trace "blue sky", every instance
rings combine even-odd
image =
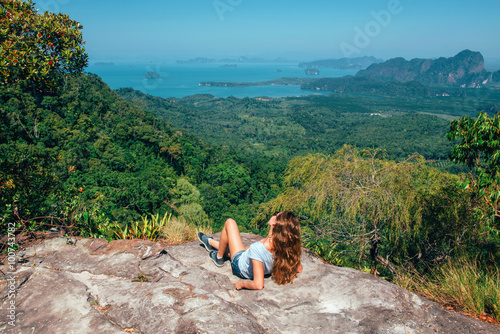
[[[271,58],[280,57],[296,60],[305,60],[370,55],[386,59],[398,56],[413,58],[450,57],[464,49],[480,51],[486,59],[500,60],[500,1],[496,0],[351,0],[145,0],[141,1],[121,0],[36,0],[37,9],[63,12],[83,24],[87,50],[92,61],[117,60],[150,61],[185,59],[199,56],[216,58],[244,56],[251,56]]]

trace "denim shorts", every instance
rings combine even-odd
[[[245,279],[247,278],[243,276],[239,268],[238,262],[240,257],[244,251],[244,250],[237,252],[233,257],[231,261],[231,266],[233,275],[237,276],[243,279]]]

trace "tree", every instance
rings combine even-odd
[[[39,14],[32,1],[10,0],[0,0],[0,71],[1,85],[9,84],[24,81],[39,95],[54,92],[64,77],[64,73],[80,73],[87,64],[88,57],[84,50],[82,32],[83,26],[71,19],[65,14],[55,14],[47,12]]]
[[[456,186],[457,176],[443,173],[426,165],[422,157],[414,156],[403,162],[388,161],[380,157],[380,151],[372,150],[361,151],[347,145],[332,156],[314,155],[294,158],[290,163],[284,179],[284,190],[278,197],[263,205],[264,216],[276,211],[292,210],[302,218],[307,243],[320,241],[333,245],[340,258],[348,265],[381,264],[391,273],[409,264],[436,263],[442,261],[463,244],[472,232],[468,198],[463,190]],[[261,222],[263,217],[257,217],[256,222]]]
[[[464,163],[471,169],[467,181],[462,183],[463,187],[472,191],[477,195],[484,200],[485,206],[479,206],[478,208],[495,223],[493,227],[498,231],[500,227],[498,223],[500,219],[500,115],[498,112],[492,117],[483,112],[478,115],[477,119],[471,118],[464,116],[457,120],[452,121],[447,136],[450,140],[460,139],[460,143],[456,144],[451,153],[450,158],[454,163]]]
[[[185,218],[188,222],[192,222],[198,225],[206,224],[210,223],[208,216],[200,204],[201,200],[200,191],[184,177],[180,177],[177,181],[176,186],[170,189],[169,192],[172,197],[172,206],[178,214]]]

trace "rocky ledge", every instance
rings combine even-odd
[[[500,328],[444,309],[436,304],[376,277],[351,269],[327,265],[304,249],[303,256],[304,272],[291,284],[279,287],[270,278],[266,279],[265,287],[262,291],[235,290],[231,281],[235,280],[228,263],[222,268],[217,268],[208,257],[205,249],[197,242],[176,246],[138,240],[123,240],[110,242],[100,239],[76,239],[56,238],[17,252],[18,271],[14,274],[9,273],[8,262],[0,267],[2,278],[0,282],[1,293],[0,332],[5,333],[152,333],[456,333],[500,333]],[[247,244],[259,239],[256,235],[242,234]]]

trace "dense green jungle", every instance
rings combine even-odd
[[[301,218],[303,244],[329,263],[352,267],[378,275],[439,302],[478,315],[486,313],[500,321],[500,295],[498,285],[500,258],[500,214],[497,210],[500,199],[500,91],[490,87],[479,89],[464,89],[452,96],[396,96],[392,95],[336,94],[281,98],[218,98],[207,94],[180,98],[159,98],[126,88],[113,91],[95,74],[83,73],[87,60],[83,49],[75,48],[71,41],[81,42],[80,28],[65,17],[42,17],[32,13],[33,24],[49,29],[46,20],[59,23],[69,36],[54,41],[63,55],[54,58],[54,50],[43,56],[34,71],[23,44],[8,43],[0,60],[2,79],[0,86],[0,227],[3,252],[20,247],[11,236],[56,228],[71,236],[114,239],[139,237],[157,240],[160,217],[167,217],[162,224],[174,219],[218,231],[227,218],[234,218],[245,232],[264,234],[269,214],[282,210],[292,210]],[[22,25],[9,36],[14,41],[25,31]],[[28,43],[26,47],[31,53],[45,50]],[[26,34],[26,39],[44,37],[40,34]]]
[[[453,145],[445,136],[451,120],[465,115],[476,116],[480,110],[494,114],[500,100],[500,92],[496,90],[463,90],[463,97],[439,96],[428,98],[406,98],[387,96],[376,96],[337,94],[281,98],[239,98],[235,97],[219,98],[208,95],[199,95],[187,97],[181,99],[153,97],[129,88],[118,89],[118,94],[138,107],[153,112],[160,118],[167,120],[176,126],[196,134],[208,143],[214,145],[231,147],[245,153],[288,160],[294,156],[316,152],[330,154],[347,144],[362,148],[372,148],[383,149],[389,159],[404,159],[416,152],[430,160],[445,162]]]

